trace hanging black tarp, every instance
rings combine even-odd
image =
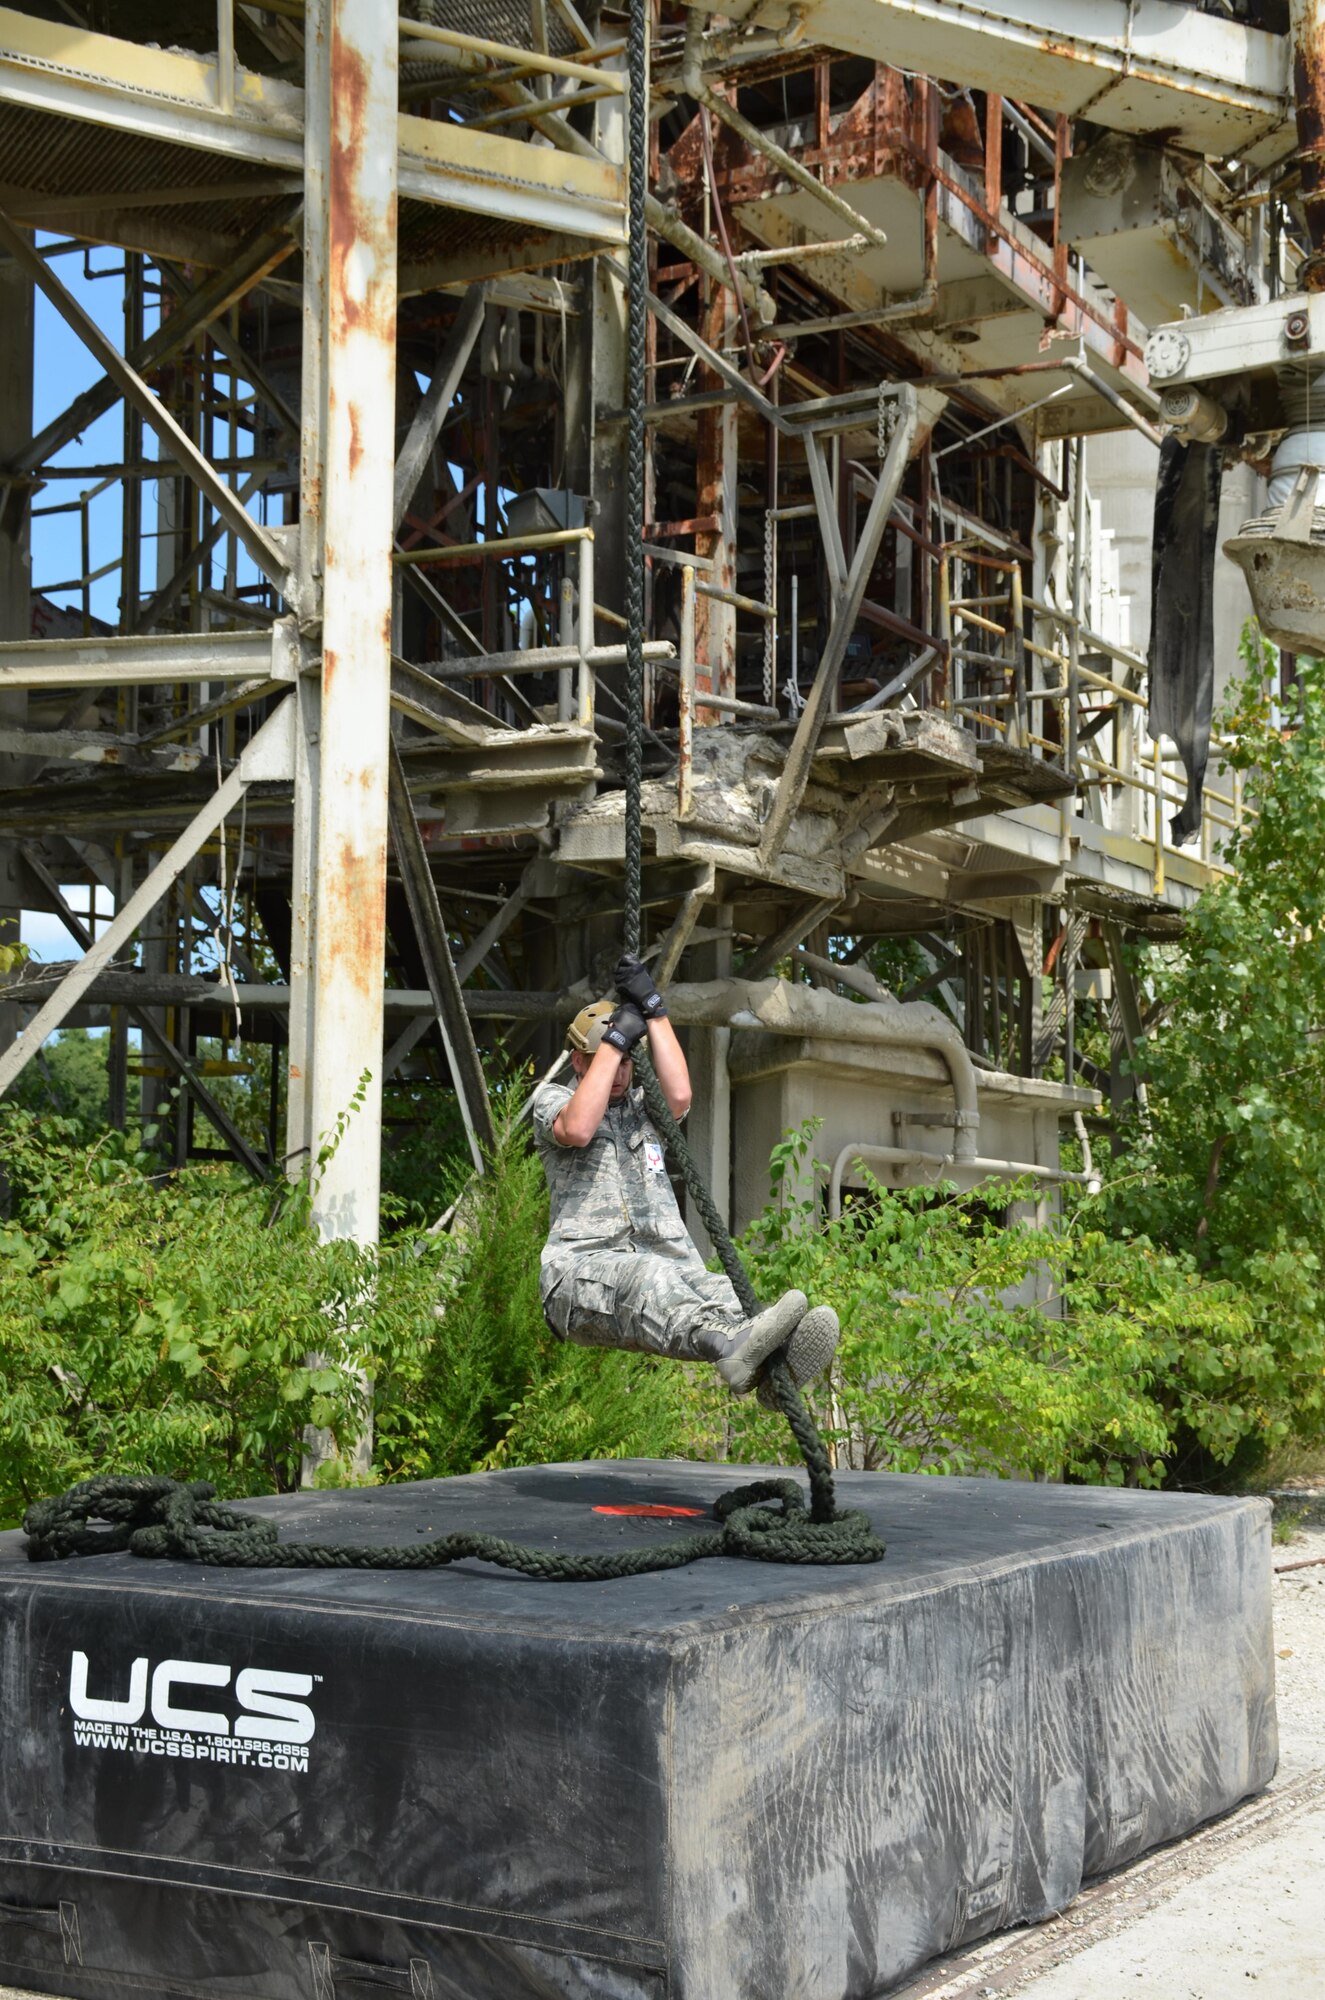
[[[1186,442],[1170,434],[1161,445],[1154,514],[1149,679],[1149,722],[1152,735],[1168,735],[1177,746],[1187,776],[1187,796],[1171,827],[1174,843],[1182,845],[1199,833],[1202,793],[1209,748],[1214,678],[1213,583],[1223,458],[1221,446]]]

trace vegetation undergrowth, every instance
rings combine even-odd
[[[709,1369],[558,1343],[542,1320],[536,1280],[547,1215],[541,1171],[512,1098],[491,1172],[468,1185],[449,1235],[398,1234],[373,1253],[313,1239],[304,1188],[277,1197],[214,1165],[163,1176],[152,1155],[110,1136],[89,1147],[58,1123],[8,1106],[0,1115],[12,1210],[0,1233],[0,1515],[12,1521],[30,1499],[103,1469],[209,1478],[230,1495],[287,1489],[298,1482],[306,1424],[325,1426],[346,1452],[365,1420],[363,1372],[372,1380],[376,1478],[419,1478],[562,1459],[683,1456],[795,1461],[782,1420],[725,1396]],[[1157,1484],[1165,1475],[1179,1425],[1225,1456],[1238,1435],[1216,1390],[1247,1338],[1251,1309],[1236,1285],[1199,1275],[1193,1259],[1105,1236],[1084,1206],[1057,1234],[998,1228],[970,1197],[874,1189],[835,1222],[816,1227],[813,1196],[799,1194],[811,1134],[799,1132],[775,1153],[773,1198],[743,1244],[762,1294],[796,1284],[839,1308],[845,1333],[837,1367],[815,1394],[815,1411],[841,1465],[908,1470],[994,1472]]]
[[[1234,872],[1198,898],[1179,944],[1150,948],[1137,966],[1151,999],[1135,1067],[1147,1086],[1148,1109],[1134,1120],[1126,1151],[1106,1180],[1100,1223],[1120,1242],[1153,1241],[1243,1291],[1252,1317],[1247,1336],[1205,1383],[1211,1417],[1176,1439],[1178,1469],[1189,1478],[1209,1477],[1212,1429],[1223,1461],[1247,1476],[1271,1454],[1325,1446],[1325,1288],[1322,1281],[1325,1204],[1325,847],[1325,663],[1299,660],[1297,682],[1281,698],[1274,691],[1278,657],[1250,631],[1243,637],[1247,674],[1233,689],[1221,725],[1230,741],[1224,760],[1243,774],[1254,810],[1232,834],[1224,855]]]
[[[423,1478],[551,1457],[662,1455],[687,1448],[695,1390],[678,1371],[642,1356],[567,1349],[545,1327],[536,1282],[547,1219],[546,1191],[512,1092],[505,1103],[493,1169],[467,1191],[450,1234],[398,1230],[375,1251],[315,1240],[306,1185],[272,1193],[225,1165],[163,1173],[150,1139],[104,1132],[89,1144],[83,1125],[9,1104],[0,1106],[0,1157],[7,1214],[0,1224],[0,1523],[13,1523],[31,1500],[104,1470],[209,1479],[227,1496],[288,1490],[299,1483],[306,1426],[328,1429],[345,1460],[366,1419],[365,1375],[372,1388],[375,1478]],[[334,1458],[320,1474],[326,1484],[347,1476]]]
[[[1236,872],[1198,898],[1182,940],[1136,952],[1145,1012],[1135,1068],[1148,1090],[1095,1196],[1068,1193],[1050,1230],[1000,1225],[977,1196],[871,1186],[833,1222],[821,1217],[808,1128],[775,1150],[770,1202],[742,1241],[758,1291],[767,1298],[794,1284],[838,1308],[844,1336],[833,1374],[813,1391],[814,1410],[840,1466],[1141,1483],[1267,1481],[1273,1467],[1325,1464],[1325,1177],[1325,844],[1325,666],[1303,662],[1285,715],[1271,698],[1270,656],[1249,643],[1248,672],[1223,723],[1253,806],[1227,851]],[[376,1478],[417,1478],[569,1458],[694,1455],[739,1461],[795,1459],[785,1426],[750,1399],[733,1404],[706,1369],[557,1342],[541,1317],[536,1276],[548,1218],[542,1175],[520,1115],[524,1081],[493,1078],[500,1141],[488,1172],[462,1189],[458,1131],[421,1100],[386,1157],[385,1242],[374,1252],[314,1240],[308,1186],[264,1191],[221,1164],[166,1173],[151,1138],[97,1130],[86,1039],[70,1038],[33,1099],[0,1107],[0,1520],[13,1521],[28,1501],[102,1469],[209,1478],[230,1495],[286,1489],[299,1481],[306,1426],[322,1426],[345,1453],[366,1422],[365,1379],[372,1385]],[[451,1230],[428,1235],[426,1219],[460,1196]]]

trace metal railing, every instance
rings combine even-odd
[[[780,712],[774,707],[698,689],[695,644],[695,610],[697,583],[694,565],[687,562],[682,569],[682,588],[678,704],[677,815],[682,821],[692,816],[694,804],[693,765],[693,742],[697,708],[754,720],[777,721]]]
[[[1093,629],[1070,608],[1045,602],[1024,590],[1021,562],[962,542],[946,546],[939,576],[939,630],[947,656],[946,679],[935,676],[940,705],[978,739],[994,740],[1065,768],[1094,807],[1093,816],[1110,831],[1128,836],[1149,847],[1154,895],[1164,895],[1170,857],[1194,852],[1173,843],[1168,820],[1185,802],[1187,786],[1176,749],[1150,735],[1144,686],[1149,664],[1140,655]],[[1229,872],[1221,853],[1226,835],[1241,829],[1247,815],[1240,772],[1230,771],[1225,790],[1217,781],[1204,784],[1196,855],[1213,872]],[[962,583],[973,571],[979,580],[972,589]]]

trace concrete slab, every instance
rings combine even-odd
[[[0,1745],[0,1971],[23,1986],[97,2000],[132,1985],[154,1995],[334,2000],[363,1982],[462,2000],[861,2000],[884,1991],[942,1950],[1065,1907],[1084,1878],[1185,1832],[1267,1782],[1275,1760],[1266,1503],[999,1483],[844,1475],[843,1502],[865,1507],[891,1545],[883,1565],[836,1571],[718,1561],[627,1582],[549,1587],[469,1564],[438,1573],[220,1571],[117,1557],[32,1567],[11,1535],[0,1545],[0,1674],[8,1726]],[[637,1505],[707,1509],[734,1468],[638,1463],[548,1468],[264,1504],[290,1536],[381,1543],[468,1525],[558,1548],[599,1548],[703,1530],[698,1515],[646,1519],[597,1509]]]

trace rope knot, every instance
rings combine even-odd
[[[208,1481],[182,1482],[159,1475],[100,1475],[80,1482],[63,1494],[31,1505],[24,1516],[28,1558],[37,1561],[122,1552],[144,1557],[213,1562],[251,1559],[250,1552],[274,1547],[279,1539],[276,1524],[215,1502],[215,1489]],[[216,1546],[222,1536],[229,1543],[223,1554]]]

